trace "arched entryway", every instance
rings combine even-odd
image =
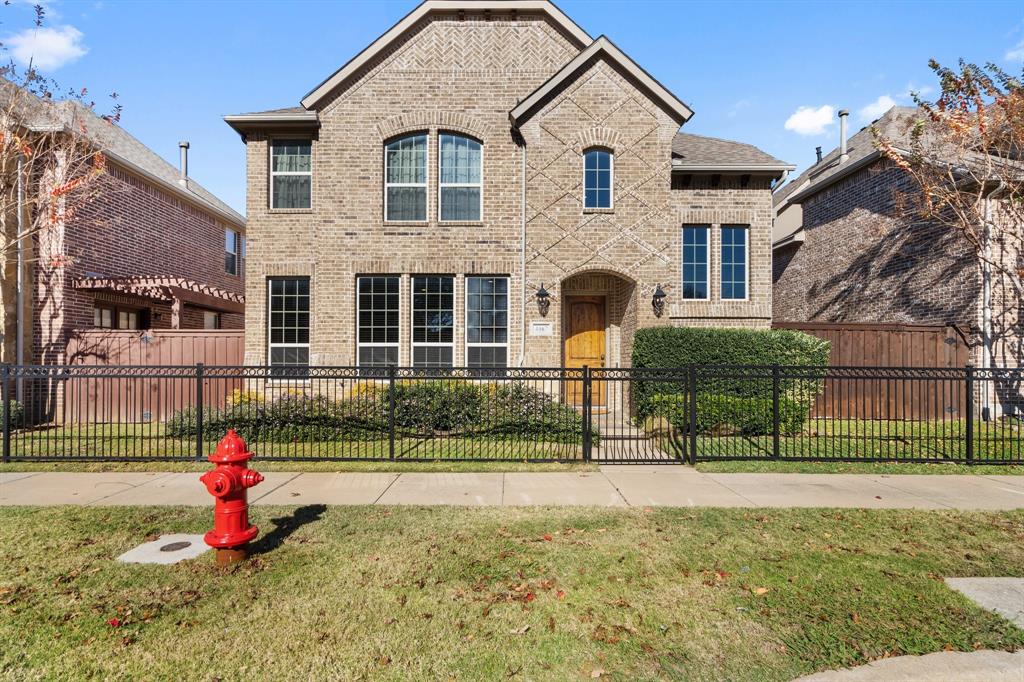
[[[633,336],[636,326],[636,283],[628,277],[606,270],[594,270],[575,274],[564,279],[560,285],[561,311],[562,365],[572,368],[585,366],[618,368],[630,366]],[[593,399],[595,406],[605,405],[611,398],[605,385],[595,385]],[[568,402],[577,403],[582,400],[581,386],[569,386],[566,397]]]

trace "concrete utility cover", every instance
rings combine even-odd
[[[949,587],[962,593],[983,608],[993,611],[1013,622],[1019,627],[1024,628],[1024,578],[1000,577],[983,577],[979,578],[946,578],[945,582]]]
[[[184,560],[193,559],[211,549],[204,541],[204,535],[176,534],[161,535],[157,540],[145,543],[123,554],[116,559],[121,562],[132,563],[161,564],[165,565],[174,564]]]

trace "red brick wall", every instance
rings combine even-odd
[[[244,270],[241,265],[237,276],[226,274],[224,266],[224,233],[227,223],[162,189],[110,163],[94,200],[78,210],[62,228],[53,228],[37,240],[35,303],[33,314],[33,350],[29,355],[31,362],[60,363],[70,329],[92,327],[94,293],[73,289],[71,283],[76,277],[173,276],[183,277],[244,295]],[[134,297],[121,297],[123,304],[149,308],[154,328],[168,328],[170,324],[170,307]],[[203,328],[202,310],[186,306],[182,316],[182,328]],[[242,314],[224,314],[224,328],[242,328]],[[57,269],[49,264],[57,256],[63,256],[67,263]]]
[[[775,251],[773,262],[773,320],[790,321],[937,324],[952,323],[967,327],[977,327],[980,295],[980,276],[977,263],[961,235],[931,223],[907,221],[898,208],[897,196],[911,189],[905,174],[881,160],[809,198],[803,205],[805,243]]]

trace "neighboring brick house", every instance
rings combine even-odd
[[[678,132],[693,112],[604,37],[593,39],[550,2],[539,0],[427,0],[307,95],[299,107],[225,117],[247,144],[248,283],[246,317],[246,362],[251,364],[453,366],[630,366],[633,332],[639,327],[664,324],[769,327],[771,314],[771,187],[791,167],[748,145]]]
[[[36,99],[33,106],[42,106],[39,125],[58,125],[69,134],[82,135],[104,155],[106,169],[90,199],[59,225],[40,232],[26,248],[23,305],[20,317],[24,343],[21,355],[25,363],[54,364],[77,361],[67,357],[68,340],[79,329],[184,329],[241,328],[244,321],[244,218],[187,176],[186,168],[176,169],[121,128],[106,121],[78,102],[44,103]],[[7,361],[15,361],[10,337],[4,345]],[[17,330],[7,323],[8,336],[17,338]],[[186,163],[187,143],[182,143],[182,163]]]
[[[914,190],[908,176],[877,151],[869,125],[848,139],[844,155],[842,145],[775,193],[776,229],[773,239],[773,318],[779,322],[898,323],[929,325],[953,325],[972,331],[975,342],[974,363],[982,367],[1019,366],[1021,356],[1020,299],[993,274],[987,297],[985,269],[963,234],[928,221],[908,219],[901,203],[912,200]],[[917,117],[916,108],[894,107],[872,124],[899,148],[907,145],[909,127]],[[985,300],[990,300],[991,322],[986,322]]]

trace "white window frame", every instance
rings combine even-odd
[[[718,290],[721,301],[738,302],[748,301],[750,296],[750,226],[741,224],[721,224],[719,227],[719,266],[718,270],[719,280]],[[740,298],[727,298],[721,296],[722,290],[722,278],[724,262],[721,257],[723,242],[721,231],[725,228],[736,228],[741,229],[744,235],[744,297]]]
[[[240,249],[239,244],[240,236],[239,232],[231,228],[225,228],[225,236],[230,232],[233,236],[234,251],[229,251],[225,243],[225,253],[234,256],[234,270],[232,271],[225,268],[226,273],[233,276],[238,276],[240,271]]]
[[[491,276],[481,275],[467,276],[465,278],[464,314],[465,326],[465,366],[469,369],[468,351],[470,347],[504,347],[506,351],[505,369],[509,367],[509,350],[511,331],[510,307],[511,303],[511,281],[509,275],[495,275]],[[506,343],[495,343],[469,342],[469,283],[469,279],[506,279]],[[484,366],[479,369],[489,369]]]
[[[313,207],[313,168],[314,164],[313,153],[313,140],[308,138],[282,138],[271,140],[268,162],[269,181],[269,207],[271,211],[311,211]],[[275,207],[274,202],[274,176],[310,176],[310,206],[306,208],[295,208]],[[275,171],[273,161],[273,148],[279,144],[296,143],[308,143],[310,147],[310,168],[309,172],[291,171]]]
[[[711,262],[712,242],[713,229],[710,225],[691,224],[689,225],[683,225],[680,232],[680,265],[681,301],[710,301],[713,283]],[[705,258],[706,276],[706,296],[699,298],[685,298],[685,268],[686,264],[685,257],[685,229],[704,229],[706,236],[706,254]]]
[[[484,160],[484,147],[483,142],[470,136],[448,132],[439,132],[437,136],[438,153],[437,176],[438,183],[437,192],[437,214],[438,222],[447,224],[454,223],[478,223],[484,220],[483,210],[484,204],[483,198]],[[480,145],[480,183],[443,183],[441,171],[442,157],[440,146],[441,142],[440,138],[445,135],[470,140]],[[479,188],[479,203],[478,218],[474,220],[442,220],[442,188],[461,188],[459,187],[474,188]]]
[[[431,134],[427,132],[416,132],[397,136],[389,139],[382,145],[383,197],[384,212],[382,220],[386,223],[397,223],[426,224],[430,221],[429,188],[430,148]],[[388,182],[388,168],[387,149],[389,145],[403,139],[423,136],[426,140],[424,167],[425,171],[423,183],[394,183]],[[425,215],[424,220],[402,220],[388,219],[388,191],[389,187],[424,187]]]
[[[312,278],[300,277],[276,276],[267,278],[266,329],[267,351],[267,367],[272,367],[272,348],[307,348],[307,361],[306,367],[311,367],[311,356],[308,351],[311,347],[312,335]],[[272,282],[277,281],[296,280],[307,279],[309,283],[309,297],[310,303],[308,313],[310,317],[309,328],[309,341],[305,343],[272,343],[271,338],[273,308],[272,303]],[[279,365],[279,367],[302,367],[302,365]]]
[[[364,347],[393,347],[397,349],[395,366],[401,366],[401,334],[400,313],[402,305],[402,276],[393,274],[379,274],[377,275],[357,275],[356,280],[356,311],[355,326],[356,348],[356,367],[362,367],[360,350]],[[372,342],[364,343],[360,341],[360,328],[361,308],[359,292],[359,280],[365,278],[373,278],[376,277],[386,278],[391,277],[398,279],[398,306],[399,318],[398,341],[392,342]]]
[[[606,147],[598,146],[593,146],[583,150],[583,192],[582,194],[584,211],[609,211],[614,210],[614,189],[615,155],[614,151]],[[609,157],[609,206],[605,207],[588,207],[586,204],[586,154],[592,151],[598,151],[607,153]]]
[[[409,363],[410,367],[416,367],[415,360],[415,349],[421,347],[450,347],[452,352],[452,363],[451,367],[455,367],[456,322],[455,318],[456,304],[456,279],[454,275],[420,274],[410,275],[409,280],[410,284],[409,299],[409,320],[410,324],[409,331],[410,350]],[[447,277],[452,280],[452,306],[451,311],[453,320],[452,329],[452,342],[415,342],[415,326],[414,317],[416,312],[414,299],[415,295],[415,281],[417,277],[429,278],[434,277],[442,278]],[[446,366],[438,366],[430,365],[422,367],[428,369],[441,369]]]

